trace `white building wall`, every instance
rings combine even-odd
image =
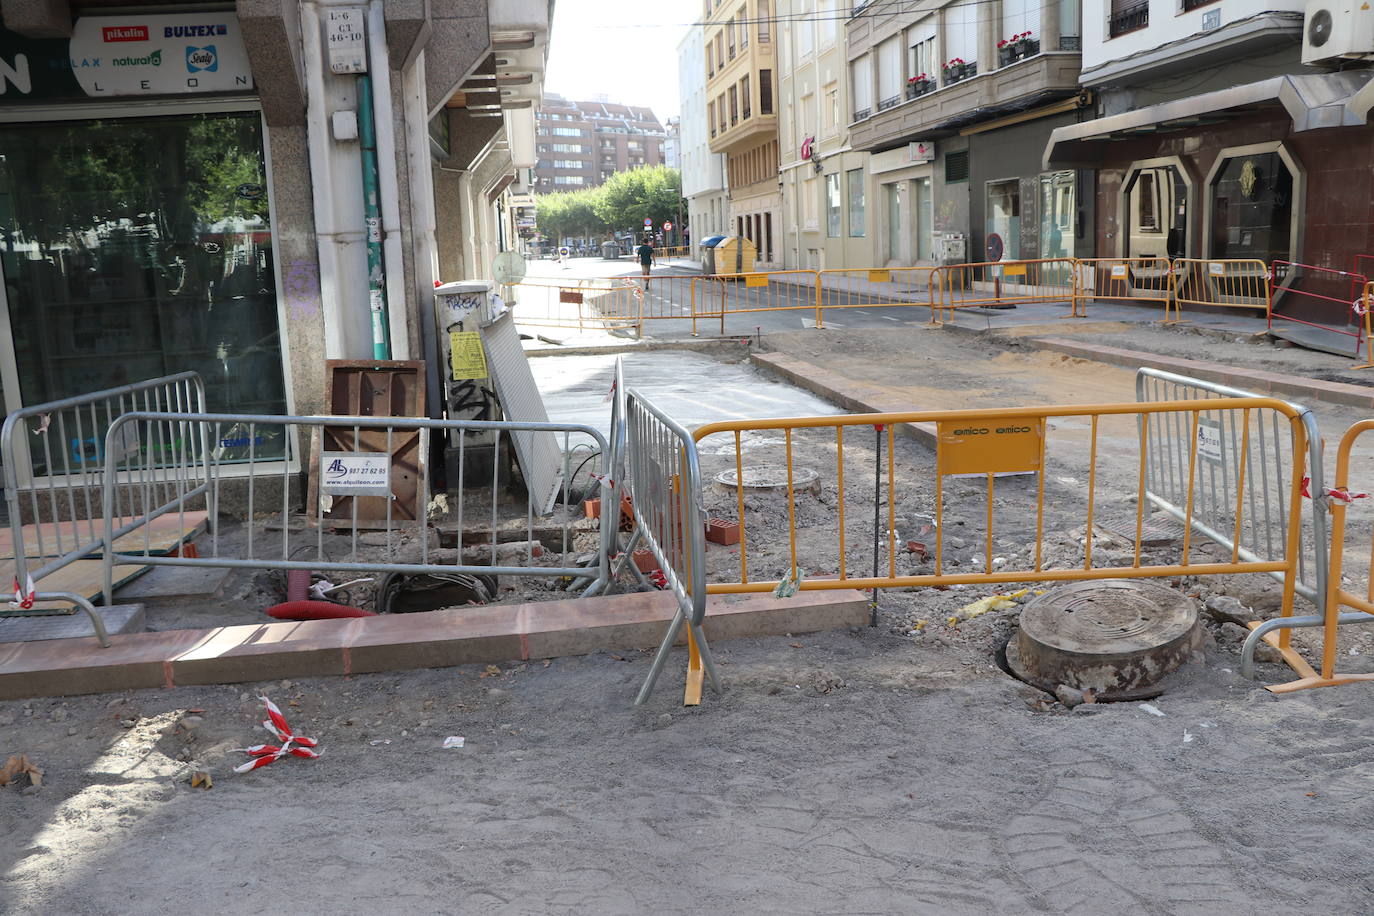
[[[708,142],[708,129],[706,113],[706,77],[703,27],[695,26],[690,28],[678,46],[679,88],[681,109],[678,151],[682,176],[683,195],[688,201],[689,219],[694,243],[713,234],[726,234],[728,210],[726,199],[724,155],[710,153]]]
[[[1169,45],[1209,31],[1232,30],[1238,25],[1271,12],[1303,14],[1305,8],[1304,0],[1222,0],[1185,12],[1179,0],[1147,0],[1149,8],[1149,25],[1113,38],[1110,34],[1111,0],[1082,0],[1082,66],[1085,82],[1089,82],[1094,69]],[[1219,17],[1215,28],[1203,29],[1203,16]]]

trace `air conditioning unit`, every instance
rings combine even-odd
[[[1374,56],[1374,8],[1368,0],[1308,0],[1304,23],[1302,59],[1303,64],[1318,64],[1332,62],[1342,58],[1358,58]]]

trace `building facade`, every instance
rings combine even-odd
[[[702,240],[712,236],[728,234],[729,204],[724,178],[725,174],[724,156],[709,149],[708,138],[704,27],[692,26],[678,45],[680,115],[679,124],[682,194],[688,209],[688,238],[694,247]]]
[[[1045,150],[1046,168],[1088,168],[1097,177],[1095,244],[1101,256],[1217,258],[1232,262],[1224,271],[1248,269],[1235,262],[1298,261],[1329,270],[1373,273],[1374,234],[1374,131],[1368,120],[1374,104],[1374,31],[1368,11],[1333,4],[1329,29],[1312,30],[1299,0],[1184,0],[1182,11],[1155,0],[1123,4],[1085,0],[1082,83],[1100,98],[1097,117],[1057,128]],[[1342,328],[1349,320],[1347,280],[1332,278],[1324,290],[1320,272],[1287,271],[1275,299],[1276,312],[1298,308]]]
[[[1092,248],[1083,228],[1091,225],[1091,174],[1043,166],[1041,153],[1054,128],[1082,120],[1091,102],[1079,85],[1081,33],[1078,0],[1049,0],[1041,5],[1026,0],[959,0],[916,8],[875,3],[856,4],[846,25],[851,147],[872,153],[873,190],[866,190],[866,222],[874,234],[876,263],[909,264],[1074,256]]]
[[[440,373],[447,335],[433,303],[435,281],[490,278],[491,257],[515,242],[518,214],[508,201],[518,173],[535,165],[535,110],[541,91],[552,5],[548,0],[445,0],[424,4],[361,3],[346,8],[313,0],[217,5],[166,3],[137,12],[82,7],[74,16],[65,0],[3,0],[0,11],[0,378],[6,410],[193,368],[205,378],[211,411],[310,414],[325,410],[325,359],[425,359],[429,369],[430,416],[442,416]]]
[[[606,101],[573,101],[548,92],[537,115],[537,162],[535,170],[536,189],[540,193],[595,187],[603,183],[617,172],[664,163],[665,129],[649,108],[623,105]]]
[[[888,258],[888,249],[877,247],[884,234],[870,221],[875,187],[867,152],[853,149],[849,140],[851,113],[848,71],[844,45],[843,4],[838,0],[779,0],[778,16],[788,26],[781,31],[779,45],[779,131],[781,160],[780,173],[785,215],[783,267],[813,269],[880,266],[890,262],[905,263],[900,257]]]
[[[730,234],[746,237],[756,244],[759,267],[778,267],[782,262],[782,197],[778,181],[779,145],[776,97],[775,7],[773,0],[704,0],[708,149],[726,156]]]

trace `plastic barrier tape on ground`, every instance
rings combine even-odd
[[[281,743],[277,745],[260,745],[244,748],[235,749],[249,754],[253,759],[234,768],[234,772],[243,773],[269,765],[281,757],[289,755],[309,759],[320,757],[315,739],[295,735],[279,709],[268,697],[262,695],[261,699],[269,716],[261,725]]]
[[[25,588],[21,588],[17,575],[14,579],[14,600],[11,605],[27,610],[34,606],[36,595],[36,589],[32,575],[27,575]]]

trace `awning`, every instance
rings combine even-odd
[[[1114,141],[1172,132],[1227,121],[1260,111],[1282,109],[1291,117],[1294,132],[1335,127],[1365,125],[1374,102],[1374,73],[1365,71],[1309,75],[1287,75],[1175,100],[1055,129],[1044,152],[1045,169],[1080,168],[1099,168]]]

